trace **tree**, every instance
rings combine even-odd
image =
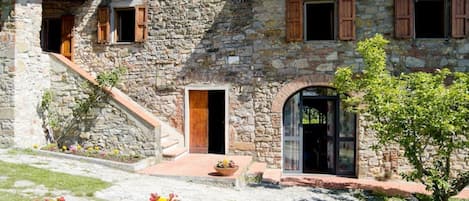
[[[396,144],[404,149],[404,155],[415,169],[403,175],[405,179],[422,182],[431,193],[434,201],[446,201],[469,184],[469,170],[459,170],[452,168],[452,159],[456,153],[466,154],[463,160],[468,161],[469,152],[469,74],[452,72],[447,69],[438,70],[433,73],[417,72],[393,76],[386,68],[386,58],[385,47],[388,42],[380,34],[375,37],[359,42],[357,49],[364,59],[365,64],[364,71],[355,74],[350,67],[339,68],[336,72],[334,85],[341,94],[350,93],[350,97],[342,95],[344,102],[349,110],[360,113],[371,124],[371,128],[375,131],[377,142],[373,148],[377,149],[382,148],[390,144]]]

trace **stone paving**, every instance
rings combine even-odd
[[[102,191],[96,192],[95,197],[105,200],[120,201],[144,201],[149,199],[149,194],[155,192],[166,194],[173,192],[179,195],[182,201],[253,201],[300,200],[304,201],[325,200],[343,200],[352,201],[357,199],[352,196],[352,192],[346,191],[336,191],[317,188],[299,187],[292,187],[284,188],[260,186],[256,187],[220,187],[201,184],[138,174],[121,171],[99,165],[71,160],[34,155],[25,155],[21,154],[15,155],[8,154],[6,149],[0,149],[0,160],[8,162],[26,164],[55,171],[98,178],[113,183],[111,187]],[[73,198],[68,200],[83,200],[83,198]]]

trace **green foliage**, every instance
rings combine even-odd
[[[46,122],[51,128],[56,129],[59,127],[59,119],[58,115],[55,111],[51,109],[51,104],[54,97],[53,91],[47,90],[43,94],[40,106],[40,111],[42,111],[43,115],[47,117]]]
[[[365,68],[361,74],[354,74],[349,67],[337,69],[334,85],[340,92],[354,94],[350,97],[342,96],[350,110],[361,113],[371,124],[371,128],[376,131],[378,143],[373,147],[379,149],[394,143],[405,149],[404,155],[413,166],[415,170],[403,176],[410,180],[417,180],[426,185],[427,189],[433,192],[433,200],[447,200],[451,196],[456,194],[469,184],[469,172],[461,169],[457,175],[451,168],[451,158],[457,151],[469,151],[469,73],[453,73],[446,69],[440,70],[433,73],[420,72],[393,76],[386,69],[386,54],[383,47],[388,43],[380,34],[374,37],[358,43],[357,51],[363,56],[365,63]]]
[[[97,80],[99,88],[100,87],[104,87],[111,88],[116,86],[120,80],[121,75],[126,73],[126,68],[121,67],[111,70],[113,71],[107,72],[106,71],[99,74],[98,75],[96,80]]]

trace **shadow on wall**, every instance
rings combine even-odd
[[[252,37],[253,33],[253,1],[239,0],[227,0],[223,8],[209,28],[205,31],[199,43],[195,45],[196,49],[201,51],[194,51],[184,63],[181,69],[174,80],[173,86],[184,86],[190,84],[211,83],[231,83],[248,87],[253,85],[253,69],[251,69],[254,38]]]

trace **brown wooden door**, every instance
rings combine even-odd
[[[61,38],[61,42],[60,53],[64,56],[71,60],[72,60],[73,48],[73,38],[72,31],[74,24],[74,16],[72,15],[64,15],[66,16],[62,16],[62,23]]]
[[[190,153],[208,153],[208,91],[189,91],[190,128]]]

